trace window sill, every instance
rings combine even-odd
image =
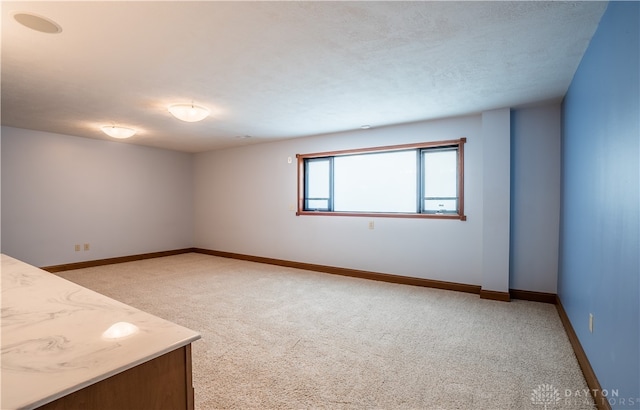
[[[445,219],[466,221],[466,215],[452,214],[428,214],[406,213],[387,213],[365,212],[338,212],[316,211],[297,211],[295,216],[340,216],[361,217],[392,218],[406,218],[429,219]]]

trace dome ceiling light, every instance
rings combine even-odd
[[[209,116],[210,112],[206,107],[201,106],[191,103],[189,104],[174,104],[169,106],[168,109],[171,114],[178,119],[187,122],[196,122],[200,121]]]
[[[136,132],[136,130],[129,128],[112,125],[104,126],[101,129],[104,133],[113,138],[124,139],[132,137]]]

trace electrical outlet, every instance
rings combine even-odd
[[[89,243],[85,243],[84,246],[84,251],[89,251],[90,249],[90,245]]]
[[[590,333],[593,333],[593,324],[594,318],[593,314],[590,313],[589,316],[589,329]]]
[[[372,221],[369,221],[368,223],[368,227],[371,231],[372,230],[376,227],[375,226],[373,219]]]
[[[81,250],[81,245],[77,244],[75,246],[75,251],[78,252]]]

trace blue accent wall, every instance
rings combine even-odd
[[[558,294],[603,389],[608,389],[612,409],[640,409],[640,403],[640,185],[640,85],[639,81],[640,65],[640,2],[610,2],[575,74],[563,103],[562,146],[562,199]],[[589,313],[594,314],[594,332],[589,333]],[[610,395],[616,389],[618,397]]]

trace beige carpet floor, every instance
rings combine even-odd
[[[480,299],[477,295],[371,281],[191,253],[161,258],[62,272],[58,275],[140,309],[200,332],[203,338],[193,344],[193,377],[196,409],[593,409],[591,399],[567,394],[587,387],[556,310],[553,305],[517,300],[508,303]]]

